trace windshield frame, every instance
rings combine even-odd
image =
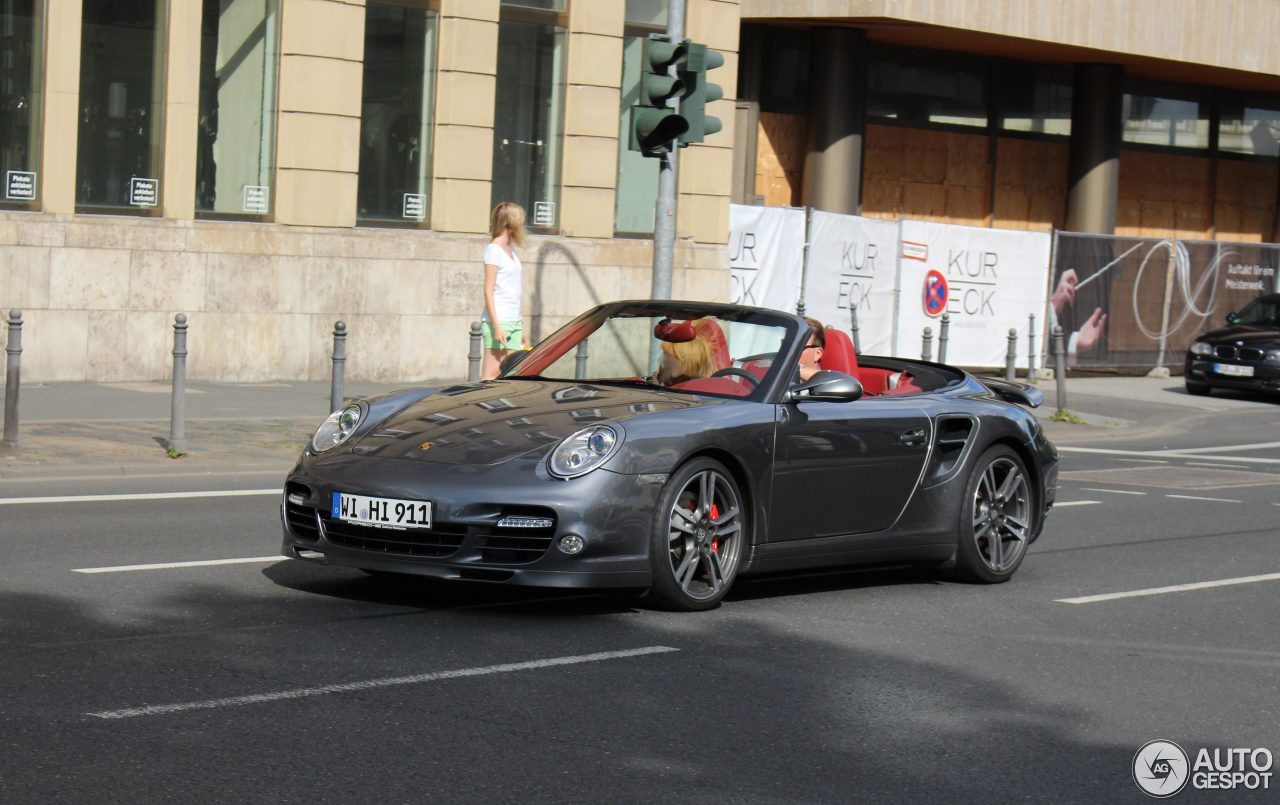
[[[578,316],[535,345],[517,364],[501,374],[499,379],[544,379],[540,373],[575,348],[578,343],[599,329],[611,318],[655,318],[668,317],[675,321],[711,316],[728,322],[743,322],[783,328],[785,334],[771,366],[762,380],[747,395],[731,395],[650,384],[644,386],[659,392],[758,402],[775,400],[779,389],[789,383],[795,372],[783,370],[798,361],[801,340],[807,340],[808,326],[804,319],[782,311],[736,305],[672,300],[627,300],[598,306]],[[584,378],[581,382],[606,384],[621,380],[617,378]],[[574,378],[563,378],[567,382],[573,382]]]

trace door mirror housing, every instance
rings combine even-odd
[[[786,399],[790,402],[822,401],[829,402],[851,402],[860,399],[864,394],[864,389],[859,380],[845,373],[829,370],[823,370],[816,373],[810,380],[801,382],[788,390]]]
[[[1236,325],[1240,323],[1241,319],[1240,315],[1236,312],[1229,312],[1226,317],[1226,321],[1227,325],[1232,326]]]

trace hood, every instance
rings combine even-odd
[[[551,447],[569,435],[596,422],[617,422],[659,411],[719,404],[716,400],[645,388],[538,380],[501,380],[447,387],[393,414],[353,442],[350,451],[357,454],[449,464],[493,465]]]
[[[1229,343],[1234,345],[1239,341],[1248,346],[1263,347],[1280,344],[1280,329],[1247,325],[1236,325],[1211,331],[1200,336],[1195,340],[1213,343]]]

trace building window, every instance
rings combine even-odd
[[[198,213],[258,216],[268,215],[272,209],[276,102],[276,73],[278,61],[278,0],[203,0],[195,209]]]
[[[759,31],[760,68],[759,73],[759,103],[761,112],[803,115],[808,115],[809,103],[811,34],[807,31],[775,27],[754,27]],[[857,89],[851,88],[852,95]]]
[[[153,211],[159,206],[161,174],[163,51],[165,0],[96,0],[83,4],[82,22],[76,200],[77,207]]]
[[[649,33],[664,33],[667,25],[667,0],[627,0],[622,70],[617,183],[615,210],[615,233],[652,236],[655,226],[655,205],[658,189],[658,161],[630,149],[632,107],[638,104],[643,67],[644,42]]]
[[[40,123],[41,97],[40,80],[43,36],[41,15],[44,3],[36,0],[11,0],[0,5],[0,178],[4,183],[0,196],[0,206],[35,208],[39,197]]]
[[[428,224],[430,212],[433,101],[436,79],[436,50],[438,22],[437,3],[394,3],[370,1],[366,6],[364,64],[358,195],[358,217],[362,222]]]
[[[869,117],[893,120],[914,125],[949,125],[975,127],[988,127],[986,66],[981,60],[922,50],[877,49],[873,53],[869,71],[867,113]]]
[[[1275,157],[1280,155],[1280,111],[1274,108],[1256,107],[1241,103],[1227,103],[1223,106],[1220,114],[1218,134],[1218,150],[1225,152],[1258,156]]]
[[[1210,124],[1207,105],[1196,94],[1168,93],[1126,93],[1123,100],[1123,141],[1132,144],[1198,149],[1208,149]]]
[[[1000,63],[997,67],[996,83],[999,120],[1001,130],[1068,137],[1071,129],[1072,84],[1069,72],[1047,66],[1021,63]]]
[[[528,226],[535,231],[552,232],[559,228],[560,157],[564,91],[564,61],[567,18],[562,0],[503,0],[500,15],[493,160],[492,205],[504,200],[517,202],[526,208]]]

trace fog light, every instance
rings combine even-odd
[[[580,553],[585,546],[584,540],[578,535],[570,534],[560,538],[559,545],[560,550],[567,554],[572,555]]]

